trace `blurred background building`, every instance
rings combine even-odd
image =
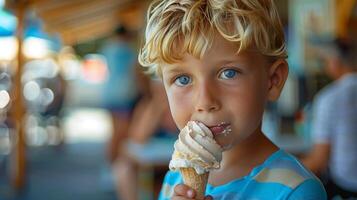
[[[156,197],[171,154],[174,135],[161,137],[152,140],[148,140],[157,130],[178,133],[167,121],[166,108],[157,102],[158,89],[153,82],[141,74],[139,65],[127,59],[131,56],[136,57],[144,29],[146,12],[150,0],[0,0],[0,200],[45,200],[94,199],[109,200],[120,199],[116,192],[120,183],[124,184],[112,170],[119,146],[127,150],[126,155],[132,161],[121,167],[135,166],[135,171],[129,171],[137,181],[130,183],[138,186],[138,199],[152,199]],[[322,70],[323,64],[310,42],[316,38],[351,37],[357,40],[357,4],[355,0],[275,0],[284,26],[288,45],[290,73],[281,98],[276,104],[268,105],[264,117],[263,130],[280,147],[298,155],[307,152],[311,146],[311,106],[315,94],[331,81]],[[115,48],[109,51],[102,51],[112,43],[118,26],[125,27],[128,38],[128,49],[134,49],[133,54],[123,53],[123,49]],[[147,125],[144,116],[154,116],[157,121],[153,127],[148,127],[146,131],[129,127],[127,119],[143,116],[143,127]],[[130,65],[132,69],[126,70],[122,68],[114,72],[110,66],[115,55],[122,55],[125,65]],[[118,102],[129,95],[111,95],[118,91],[132,96],[119,105],[107,105],[108,100]],[[128,137],[128,132],[134,132],[134,143]],[[141,130],[145,136],[138,136]],[[115,134],[122,131],[124,136]]]

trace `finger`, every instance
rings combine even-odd
[[[213,200],[213,197],[209,195],[205,197],[204,200]]]
[[[188,186],[183,184],[178,184],[180,185],[175,186],[174,191],[176,195],[180,196],[189,197],[187,198],[192,198],[196,195],[195,194],[194,190],[189,187]]]
[[[173,200],[193,200],[195,199],[188,198],[181,196],[174,196],[170,199]]]

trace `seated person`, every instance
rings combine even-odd
[[[345,41],[341,39],[337,39],[322,46],[320,50],[325,61],[324,71],[335,81],[320,91],[314,99],[314,116],[312,129],[312,133],[314,144],[310,153],[303,159],[303,163],[311,170],[317,174],[320,175],[328,170],[328,179],[326,185],[329,198],[337,196],[344,198],[357,198],[357,170],[354,168],[357,164],[357,69],[357,62],[356,58],[357,52],[356,46],[350,41]]]

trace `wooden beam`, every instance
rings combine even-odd
[[[41,18],[46,19],[49,21],[60,23],[64,21],[69,21],[78,18],[84,18],[93,15],[97,14],[99,12],[104,12],[108,10],[117,8],[131,1],[127,0],[92,0],[88,1],[78,0],[72,0],[71,3],[63,4],[65,5],[54,6],[49,9],[44,9],[41,5],[35,5],[35,10]]]
[[[94,21],[90,23],[87,23],[77,27],[73,27],[70,29],[56,29],[60,34],[65,44],[73,44],[96,38],[105,36],[113,32],[115,28],[118,24],[119,22],[114,18],[102,18],[102,19]]]
[[[115,8],[109,8],[106,10],[99,10],[98,12],[71,19],[68,20],[54,21],[44,18],[44,21],[48,29],[56,29],[61,30],[66,29],[70,29],[84,25],[89,23],[93,23],[95,21],[99,21],[103,19],[104,18],[115,18],[116,10]]]
[[[16,124],[16,141],[12,152],[11,161],[12,168],[11,181],[13,186],[17,189],[21,189],[25,183],[26,161],[26,151],[24,127],[23,119],[26,111],[23,102],[23,97],[21,77],[23,72],[24,58],[22,54],[22,46],[24,27],[24,18],[26,10],[26,4],[20,2],[15,9],[18,20],[18,24],[16,34],[18,41],[17,68],[16,73],[14,79],[14,89],[13,93],[14,99],[13,103],[12,110]]]
[[[141,5],[133,5],[127,8],[112,8],[107,10],[103,10],[99,11],[95,14],[84,17],[77,18],[59,23],[44,19],[46,25],[45,25],[48,30],[56,30],[56,29],[60,31],[64,29],[72,29],[89,23],[93,23],[95,21],[102,20],[105,18],[110,18],[114,20],[118,20],[116,21],[119,22],[114,24],[118,24],[120,21],[121,23],[125,21],[136,25],[130,27],[136,27],[139,25],[143,25],[143,22],[145,17],[143,14],[143,6]]]
[[[44,19],[44,29],[49,32],[59,32],[66,44],[71,44],[92,39],[98,37],[102,37],[111,34],[118,24],[123,24],[129,29],[134,30],[138,30],[142,28],[145,18],[144,14],[146,9],[147,2],[143,1],[139,3],[134,3],[130,5],[123,7],[118,8],[104,12],[100,12],[95,15],[91,15],[86,18],[79,18],[60,24],[55,24],[51,21]]]
[[[119,23],[126,25],[129,29],[136,30],[141,29],[143,25],[145,17],[144,13],[147,7],[149,1],[145,0],[85,0],[85,3],[81,0],[64,0],[60,1],[56,0],[31,0],[34,1],[33,5],[37,14],[44,22],[44,30],[51,33],[58,32],[61,36],[65,44],[71,44],[92,39],[98,37],[102,37],[111,34]]]
[[[117,22],[116,18],[110,17],[101,17],[103,18],[99,18],[96,20],[88,22],[79,26],[63,27],[56,27],[56,30],[63,33],[70,33],[75,32],[86,31],[102,29],[103,27],[112,26],[113,30],[114,29],[116,24],[118,24],[118,20]]]
[[[72,5],[74,3],[85,3],[89,1],[94,1],[92,0],[32,0],[32,4],[36,9],[40,9],[39,11],[49,10],[58,8],[59,7],[64,7]]]

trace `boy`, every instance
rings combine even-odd
[[[275,6],[271,0],[180,0],[153,1],[148,13],[148,22],[146,30],[146,42],[139,56],[140,63],[156,73],[162,78],[168,98],[171,112],[174,120],[178,128],[182,129],[188,121],[198,121],[210,128],[216,141],[224,150],[220,169],[210,172],[206,194],[210,195],[205,198],[225,199],[326,199],[326,195],[322,184],[292,156],[276,147],[261,131],[262,114],[267,101],[275,101],[279,96],[288,74],[288,66],[285,60],[286,56],[284,37],[280,21]],[[195,191],[182,183],[182,178],[179,172],[167,172],[159,199],[195,199]],[[229,134],[222,133],[228,125],[231,130]]]

